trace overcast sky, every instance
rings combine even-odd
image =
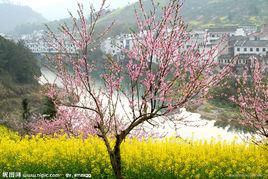
[[[15,3],[29,6],[34,10],[42,14],[46,19],[51,20],[60,19],[65,17],[69,17],[68,14],[67,9],[74,11],[76,8],[77,0],[7,0]],[[110,5],[111,10],[112,9],[120,7],[124,7],[130,3],[136,2],[138,0],[108,0],[107,5]],[[92,3],[97,6],[100,4],[101,0],[79,0],[81,1],[85,4],[89,4],[89,2]]]

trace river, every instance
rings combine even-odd
[[[146,129],[150,130],[150,132],[157,133],[162,136],[178,136],[184,139],[203,140],[209,140],[212,138],[216,140],[221,140],[231,141],[235,139],[238,143],[239,142],[243,141],[245,134],[239,132],[233,131],[228,131],[228,125],[225,129],[214,126],[215,120],[210,120],[202,119],[200,114],[187,112],[185,109],[181,109],[181,113],[173,115],[174,118],[183,118],[184,122],[176,123],[176,129],[173,123],[167,120],[158,127],[151,128],[149,124],[148,124]],[[49,83],[53,83],[55,80],[55,74],[48,70],[49,69],[41,68],[42,76],[39,81],[41,84],[45,83],[47,78]],[[56,78],[56,84],[60,86],[61,85],[60,81]],[[163,120],[165,119],[160,119]]]

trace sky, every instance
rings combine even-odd
[[[67,17],[69,17],[67,9],[68,10],[72,10],[70,11],[75,12],[76,8],[77,0],[3,0],[6,1],[12,2],[17,4],[26,5],[30,7],[35,11],[42,14],[46,19],[50,20],[54,20],[61,19]],[[126,6],[130,3],[136,2],[138,0],[108,0],[106,4],[108,6],[109,4],[109,8],[113,9]],[[101,0],[80,0],[84,3],[86,8],[86,4],[93,3],[97,8],[100,4]]]

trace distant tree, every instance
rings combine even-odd
[[[237,88],[238,86],[237,77],[233,75],[230,75],[223,79],[221,83],[217,86],[210,89],[209,93],[211,97],[211,99],[210,100],[216,104],[224,105],[232,107],[238,107],[234,102],[230,100],[230,97],[237,96]]]
[[[22,116],[23,122],[22,120],[23,124],[23,128],[26,133],[29,133],[30,130],[28,126],[30,118],[31,113],[30,112],[28,100],[27,98],[26,98],[22,100]]]
[[[55,117],[57,113],[57,111],[55,103],[54,104],[53,99],[47,96],[45,96],[43,102],[42,108],[42,112],[41,112],[45,119],[49,119],[50,120],[54,118],[55,118]]]
[[[22,100],[22,106],[23,112],[22,116],[24,121],[28,121],[30,114],[30,112],[27,98],[26,98]]]

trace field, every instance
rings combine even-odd
[[[200,178],[253,177],[268,178],[268,151],[252,144],[238,144],[235,140],[232,142],[217,142],[212,139],[211,141],[186,141],[176,138],[167,138],[165,139],[151,139],[147,140],[129,139],[125,141],[122,147],[123,173],[126,178],[180,178],[193,177]],[[32,174],[59,174],[63,177],[67,174],[91,174],[92,178],[113,178],[112,170],[107,153],[102,141],[96,137],[91,137],[84,139],[77,137],[73,137],[69,138],[65,135],[50,137],[44,137],[38,136],[22,138],[15,133],[10,131],[5,128],[0,126],[0,172],[21,172],[21,175]]]

